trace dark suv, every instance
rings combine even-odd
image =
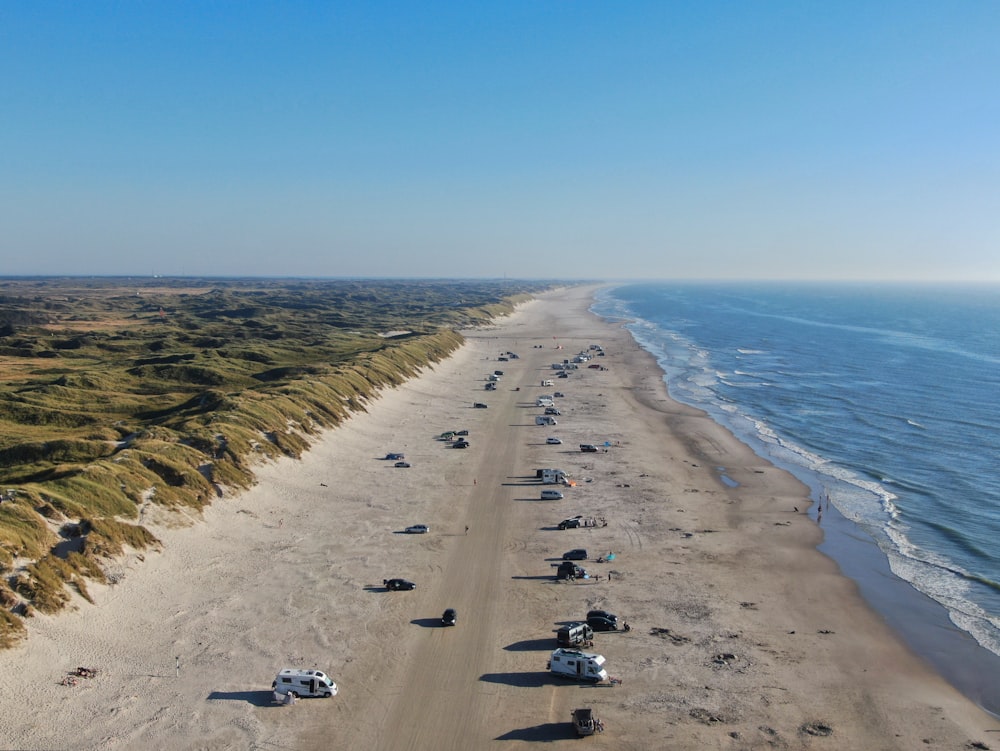
[[[415,584],[407,580],[398,578],[391,579],[388,579],[383,581],[385,588],[390,591],[406,591],[415,589]]]
[[[618,617],[614,614],[600,610],[590,610],[587,615],[587,624],[595,631],[614,631],[618,630]]]
[[[448,608],[443,613],[441,621],[442,625],[449,626],[455,626],[457,619],[457,611],[453,608]]]
[[[588,552],[584,549],[573,549],[563,554],[562,559],[565,560],[586,560],[588,557]]]
[[[581,519],[573,518],[571,519],[566,519],[562,521],[558,524],[558,528],[562,530],[579,528],[581,525]]]

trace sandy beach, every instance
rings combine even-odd
[[[164,548],[134,553],[113,566],[115,586],[89,585],[96,605],[78,598],[69,613],[31,618],[27,643],[0,654],[0,749],[365,749],[369,751],[553,748],[576,744],[569,720],[575,707],[592,707],[607,729],[581,742],[608,749],[1000,749],[1000,722],[966,699],[903,645],[831,560],[815,550],[823,531],[807,514],[808,490],[790,475],[767,463],[702,413],[669,400],[658,366],[625,330],[589,314],[594,287],[578,287],[548,293],[487,328],[466,332],[467,343],[451,358],[369,404],[369,409],[323,437],[304,458],[262,465],[252,491],[219,500],[199,518],[145,517]],[[618,685],[583,685],[551,677],[546,668],[559,625],[583,619],[591,608],[612,611],[631,624],[630,632],[596,633],[592,650],[603,655]],[[323,669],[338,683],[339,695],[285,706],[272,703],[271,680],[282,667]],[[575,483],[560,501],[541,501],[535,469],[562,468]],[[545,388],[552,366],[594,343],[607,354]],[[564,551],[587,548],[589,579],[556,582],[555,571]],[[535,426],[536,396],[560,390],[558,426]],[[607,527],[558,530],[558,521],[578,515],[607,519]],[[470,446],[462,451],[434,438],[445,430],[468,429]],[[414,591],[387,592],[382,583],[393,576],[415,581]],[[98,670],[96,677],[63,681],[79,665]],[[484,391],[485,377],[503,369],[497,391]],[[457,626],[440,626],[441,612],[456,607]],[[409,469],[384,459],[389,452],[404,452]],[[428,534],[402,534],[412,524],[428,524]],[[580,453],[580,443],[596,444],[598,453]],[[508,350],[517,360],[497,361]]]

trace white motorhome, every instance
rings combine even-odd
[[[542,484],[565,484],[568,482],[566,473],[560,469],[547,468],[538,470],[537,469],[536,476],[542,480]]]
[[[536,406],[543,407],[554,406],[554,397],[550,395],[541,395],[536,398]]]
[[[556,420],[550,415],[539,415],[535,417],[535,425],[546,425],[553,426],[558,424]]]
[[[336,684],[326,675],[322,672],[317,670],[285,668],[278,673],[272,685],[272,690],[277,694],[291,694],[295,697],[331,697],[337,694],[338,690]]]
[[[541,386],[546,387],[550,387],[554,385],[554,382],[550,379],[545,379],[541,381]]]
[[[606,661],[603,655],[584,652],[573,649],[560,648],[552,651],[548,667],[551,673],[558,676],[581,681],[601,682],[608,680],[608,673],[603,666]]]

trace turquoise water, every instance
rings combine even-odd
[[[1000,655],[1000,339],[1000,287],[864,286],[860,285],[636,284],[601,291],[593,310],[601,316],[629,319],[628,327],[639,344],[657,357],[673,398],[705,410],[766,457],[791,470],[876,543],[893,574],[942,605],[952,623],[993,654]]]

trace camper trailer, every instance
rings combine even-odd
[[[331,697],[337,694],[338,690],[336,684],[326,675],[319,670],[285,668],[278,673],[272,685],[272,690],[277,694],[291,694],[295,697]]]
[[[602,682],[608,680],[608,674],[603,666],[606,661],[603,655],[584,652],[574,649],[558,648],[551,653],[549,664],[549,669],[551,673],[557,676],[580,681]]]
[[[593,634],[593,630],[585,623],[574,622],[563,626],[558,629],[556,638],[559,645],[565,647],[575,647],[584,645],[592,640]]]

